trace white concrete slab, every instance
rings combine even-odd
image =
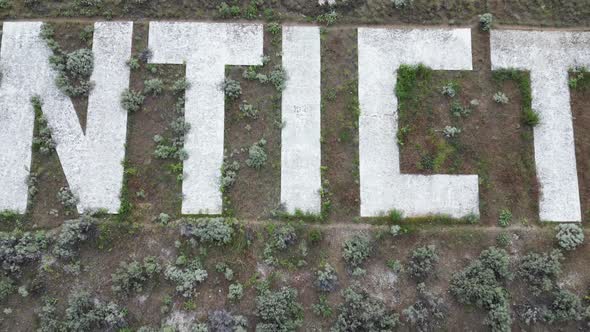
[[[282,93],[282,121],[287,125],[282,129],[281,144],[281,201],[289,213],[293,213],[297,210],[310,213],[319,213],[321,209],[321,199],[319,193],[321,186],[321,175],[320,171],[321,163],[320,123],[321,119],[320,107],[321,103],[321,79],[320,36],[318,27],[307,27],[283,26],[282,47],[283,54],[282,59],[284,68],[288,78],[285,90]]]
[[[224,130],[224,94],[220,87],[225,77],[225,65],[261,65],[263,52],[263,28],[261,24],[244,24],[177,22],[151,22],[149,30],[149,47],[153,52],[151,63],[186,64],[186,76],[192,87],[186,92],[185,121],[191,125],[191,131],[186,135],[185,148],[189,156],[184,162],[183,198],[182,214],[220,214],[222,210],[222,196],[220,190],[221,167],[223,162]]]
[[[436,70],[472,70],[471,45],[471,33],[469,29],[408,29],[358,28],[359,98],[361,113],[359,121],[359,136],[361,216],[366,217],[378,216],[393,209],[400,210],[407,216],[420,216],[434,214],[443,214],[455,217],[461,217],[471,214],[479,215],[478,177],[474,175],[420,175],[400,174],[399,148],[396,142],[396,135],[398,128],[398,103],[395,93],[397,78],[397,70],[401,64],[415,65],[421,63]]]
[[[530,71],[532,94],[532,108],[540,114],[540,124],[534,127],[534,145],[536,170],[540,187],[539,218],[544,221],[566,222],[581,221],[581,210],[576,166],[575,147],[568,81],[568,69],[575,66],[590,66],[590,32],[542,31],[492,30],[490,35],[491,43],[491,61],[493,70],[512,68]]]
[[[131,54],[132,22],[100,22],[95,24],[94,35],[94,69],[91,79],[96,84],[89,96],[86,135],[82,130],[71,100],[56,88],[55,79],[57,75],[48,62],[51,51],[40,37],[41,22],[4,22],[0,62],[3,78],[0,88],[0,136],[0,189],[0,210],[8,209],[22,212],[26,209],[27,193],[26,180],[31,161],[31,142],[33,129],[34,113],[30,100],[32,96],[39,95],[43,103],[42,109],[53,132],[53,137],[57,145],[56,150],[71,190],[79,198],[78,211],[82,211],[103,208],[115,214],[120,206],[119,196],[122,183],[127,121],[127,114],[120,105],[120,95],[129,85],[129,69],[126,63]]]

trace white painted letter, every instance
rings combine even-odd
[[[439,29],[414,29],[410,30],[358,28],[359,98],[361,112],[359,123],[359,141],[361,196],[361,216],[377,216],[384,212],[394,209],[400,210],[407,216],[416,216],[432,214],[445,214],[454,217],[461,217],[472,213],[479,214],[478,191],[478,177],[474,175],[417,175],[401,174],[396,134],[398,129],[398,102],[394,92],[397,79],[397,70],[401,64],[415,65],[421,63],[436,70],[472,70],[471,43],[470,29],[443,30]]]
[[[182,214],[220,214],[222,210],[222,198],[220,190],[220,179],[224,148],[224,93],[220,87],[225,77],[225,65],[261,65],[263,52],[263,30],[260,24],[191,23],[151,22],[149,30],[149,47],[153,52],[152,63],[186,64],[186,76],[192,87],[186,92],[185,121],[192,127],[186,137],[185,149],[188,153],[188,159],[184,161],[184,172],[186,176],[183,182],[183,195]]]
[[[568,69],[577,66],[590,66],[590,33],[586,32],[493,30],[491,34],[491,61],[493,70],[512,68],[530,71],[532,95],[532,108],[540,114],[540,123],[534,127],[534,144],[536,169],[540,187],[539,218],[544,221],[566,222],[571,221],[581,221],[581,212],[577,173],[573,127],[568,82]]]
[[[292,213],[299,209],[304,212],[319,213],[321,204],[319,192],[321,185],[321,179],[320,110],[321,96],[320,65],[320,46],[319,29],[315,27],[305,27],[283,26],[283,65],[288,77],[286,88],[282,94],[282,121],[287,125],[282,129],[281,154],[281,200],[288,212]]]
[[[120,105],[120,95],[129,85],[129,68],[125,65],[131,54],[132,22],[95,23],[93,48],[94,58],[94,70],[90,80],[96,84],[89,96],[86,135],[82,130],[71,100],[56,88],[55,79],[57,75],[48,62],[51,51],[40,37],[42,22],[4,22],[0,61],[3,77],[0,89],[0,166],[0,210],[8,209],[25,212],[27,199],[27,187],[26,182],[31,162],[31,140],[33,131],[34,113],[30,99],[37,94],[43,102],[42,109],[57,145],[56,149],[72,192],[79,198],[78,211],[82,211],[103,208],[115,214],[121,205],[119,196],[122,184],[127,122],[127,114]]]

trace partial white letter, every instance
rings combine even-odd
[[[319,29],[315,27],[305,27],[283,26],[283,65],[288,77],[286,88],[282,94],[282,121],[287,125],[282,129],[281,154],[281,200],[288,212],[292,213],[298,210],[314,213],[320,213],[321,200],[319,193],[321,186],[321,175],[320,114],[321,93],[320,66],[320,46]]]
[[[534,144],[536,169],[540,187],[539,216],[541,220],[558,222],[581,221],[581,212],[576,163],[574,138],[568,81],[568,69],[577,66],[590,66],[590,32],[492,30],[491,35],[491,61],[493,70],[512,68],[530,71],[533,109],[540,114],[540,123],[534,127]]]
[[[470,214],[479,214],[478,179],[476,175],[409,175],[400,173],[399,149],[395,139],[398,128],[398,102],[394,92],[397,80],[397,70],[401,64],[415,65],[421,63],[436,70],[472,70],[471,45],[470,29],[414,29],[410,30],[358,28],[359,73],[359,99],[361,111],[359,122],[359,141],[361,196],[361,216],[377,216],[384,212],[394,209],[401,210],[406,216],[416,216],[432,214],[445,214],[455,217],[460,217]]]
[[[186,92],[185,121],[192,127],[185,140],[185,149],[188,153],[188,159],[184,161],[184,172],[186,176],[183,182],[183,195],[182,214],[220,214],[222,210],[222,198],[220,190],[220,179],[224,148],[224,93],[221,88],[225,75],[225,65],[261,65],[263,52],[263,30],[260,24],[191,23],[151,22],[149,30],[149,47],[153,52],[152,63],[186,64],[186,76],[192,87]]]
[[[4,22],[0,61],[3,77],[0,89],[0,166],[0,210],[26,211],[27,187],[26,182],[31,162],[31,140],[33,131],[34,113],[30,99],[37,94],[43,102],[42,110],[52,130],[53,138],[57,144],[56,149],[72,192],[79,198],[78,211],[82,211],[103,208],[115,214],[120,206],[119,196],[122,183],[127,121],[127,114],[120,105],[121,94],[129,85],[129,68],[125,65],[131,54],[132,22],[95,23],[93,43],[94,69],[91,79],[96,85],[89,95],[86,135],[82,130],[71,100],[55,86],[56,73],[50,66],[48,59],[52,53],[40,36],[42,22]]]

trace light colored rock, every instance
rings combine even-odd
[[[534,127],[534,145],[536,170],[540,188],[539,216],[541,220],[558,222],[581,221],[581,210],[576,166],[575,147],[568,81],[568,69],[577,66],[590,66],[590,32],[540,31],[494,30],[490,32],[492,70],[511,68],[530,71],[532,95],[532,108],[540,114],[540,123]]]
[[[318,4],[321,5],[326,5],[324,4],[332,5],[336,4],[336,0],[318,0]]]
[[[479,214],[478,179],[477,175],[420,175],[400,174],[399,148],[396,142],[396,135],[398,128],[398,102],[394,92],[397,80],[397,70],[401,64],[415,65],[421,63],[436,70],[472,70],[471,43],[471,33],[469,29],[406,29],[358,28],[359,73],[359,99],[361,111],[359,122],[359,136],[361,216],[365,217],[378,216],[392,209],[400,210],[407,216],[417,216],[433,214],[445,214],[454,217],[460,217],[470,214]]]
[[[121,94],[129,85],[129,69],[125,62],[131,57],[132,22],[99,22],[95,24],[93,49],[94,57],[94,69],[91,79],[96,85],[89,95],[86,134],[82,129],[71,100],[56,88],[55,81],[57,74],[50,66],[48,60],[52,52],[39,35],[42,22],[4,22],[0,59],[3,78],[0,92],[0,179],[0,210],[8,209],[25,212],[27,200],[27,187],[26,182],[31,162],[31,142],[33,130],[34,114],[30,99],[37,94],[43,102],[42,109],[57,145],[56,150],[71,190],[79,198],[78,211],[103,208],[115,214],[121,205],[119,196],[122,184],[127,122],[127,114],[120,105]]]
[[[288,78],[285,90],[282,93],[282,121],[287,125],[282,129],[281,154],[281,201],[289,213],[293,213],[297,210],[305,212],[316,213],[320,212],[321,201],[319,193],[321,186],[321,178],[320,169],[321,165],[320,120],[321,89],[320,72],[321,66],[319,28],[315,27],[307,27],[283,26],[282,48],[283,52],[282,61]]]
[[[225,65],[261,65],[263,52],[263,28],[261,24],[192,23],[184,22],[151,22],[149,30],[149,47],[153,52],[151,63],[186,64],[186,76],[192,87],[186,92],[185,120],[192,128],[186,136],[185,148],[189,156],[184,162],[183,198],[182,214],[220,214],[222,210],[222,196],[220,190],[221,167],[223,162],[224,130],[224,95],[221,85],[225,77]]]

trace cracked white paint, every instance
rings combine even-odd
[[[367,217],[376,216],[393,209],[400,210],[407,216],[417,216],[433,214],[442,214],[458,217],[479,213],[478,182],[478,175],[420,175],[400,174],[399,148],[396,142],[396,135],[398,128],[398,102],[394,92],[397,79],[397,70],[401,64],[415,65],[421,63],[436,70],[472,70],[471,43],[471,33],[469,29],[390,29],[358,28],[359,97],[361,113],[359,120],[359,136],[361,216]]]
[[[186,136],[185,149],[188,153],[188,159],[184,161],[184,169],[182,214],[220,214],[222,210],[222,196],[220,190],[220,180],[224,149],[224,94],[220,87],[225,77],[225,65],[261,65],[263,52],[263,26],[258,24],[195,23],[179,22],[151,22],[149,30],[149,47],[153,52],[151,63],[186,64],[186,76],[192,87],[186,92],[185,113],[185,120],[192,128]]]
[[[577,175],[574,138],[568,81],[568,69],[577,66],[590,66],[590,32],[538,31],[494,30],[491,33],[491,61],[493,70],[513,68],[530,71],[533,109],[540,114],[540,123],[534,127],[534,145],[536,170],[540,188],[539,216],[541,220],[558,222],[581,221],[581,210]]]
[[[79,198],[78,211],[105,209],[115,214],[121,205],[119,196],[122,184],[127,122],[127,114],[120,105],[120,95],[129,85],[129,69],[126,63],[131,54],[132,22],[99,22],[95,24],[93,44],[94,70],[91,79],[95,85],[89,96],[86,134],[82,129],[72,103],[68,97],[58,90],[55,84],[56,73],[50,66],[48,60],[52,52],[39,36],[42,22],[5,22],[3,27],[2,46],[0,61],[3,78],[0,90],[0,166],[0,210],[26,211],[27,189],[26,181],[30,168],[34,112],[30,99],[37,94],[43,102],[42,109],[57,145],[56,150],[71,190]]]
[[[320,44],[319,27],[306,27],[284,26],[282,39],[283,65],[288,77],[286,87],[282,94],[282,120],[285,126],[282,130],[281,143],[281,201],[289,213],[293,213],[298,210],[303,212],[316,213],[320,212],[321,201],[319,193],[321,186],[321,176],[320,172],[321,162],[320,128],[321,78]]]

